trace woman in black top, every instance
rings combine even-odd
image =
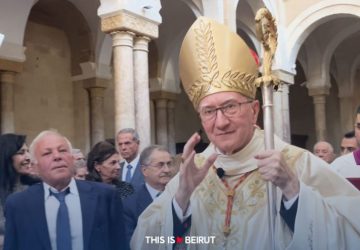
[[[131,184],[121,181],[120,180],[120,163],[119,165],[120,156],[114,145],[106,141],[102,141],[94,145],[87,157],[87,165],[89,173],[87,180],[102,182],[109,184],[114,185],[123,199],[134,192],[134,190]]]

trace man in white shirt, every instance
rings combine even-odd
[[[340,174],[347,178],[359,178],[360,176],[360,149],[358,149],[350,153],[339,157],[332,162],[331,167]],[[357,142],[359,148],[360,146],[360,105],[357,109],[357,111],[355,119],[355,123],[354,127],[355,135]]]
[[[120,154],[124,160],[124,161],[120,163],[121,170],[120,175],[120,180],[125,181],[133,185],[134,189],[140,186],[144,183],[144,179],[139,166],[139,147],[140,141],[138,133],[132,128],[126,128],[121,130],[117,133],[116,140],[117,147]]]
[[[74,159],[71,153],[71,144],[65,137],[54,131],[43,131],[34,140],[30,146],[30,152],[34,166],[43,182],[32,186],[22,192],[11,195],[6,202],[5,209],[6,225],[4,250],[33,250],[37,249],[56,250],[79,250],[102,249],[106,250],[119,249],[129,249],[125,237],[125,230],[123,222],[122,202],[115,189],[105,184],[85,181],[75,181],[73,177],[73,163]]]

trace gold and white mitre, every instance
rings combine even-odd
[[[226,26],[208,18],[204,17],[199,17],[190,28],[185,37],[182,44],[179,57],[179,67],[180,75],[184,89],[192,102],[195,108],[197,108],[201,100],[205,97],[214,93],[230,91],[234,92],[238,92],[245,96],[254,99],[256,94],[256,87],[254,83],[258,74],[258,67],[249,47],[246,44],[237,34],[233,32]]]

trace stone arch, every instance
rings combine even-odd
[[[243,26],[244,27],[239,27],[237,30],[237,34],[245,41],[249,48],[250,47],[252,49],[259,55],[259,54],[261,50],[261,46],[255,34],[247,27]]]
[[[354,24],[343,29],[342,31],[335,34],[332,39],[327,45],[324,53],[323,54],[321,61],[322,61],[321,66],[321,72],[329,72],[331,61],[332,55],[333,57],[334,52],[340,43],[346,39],[346,38],[355,33],[360,31],[360,24],[359,22],[355,22]]]
[[[316,142],[316,135],[315,128],[313,124],[315,124],[314,113],[314,108],[312,98],[308,94],[308,90],[306,86],[307,82],[306,69],[306,60],[297,58],[296,63],[297,73],[294,78],[294,84],[290,86],[291,90],[289,93],[289,107],[291,116],[290,117],[290,130],[292,134],[291,137],[292,144],[296,145],[303,148],[311,149],[312,145]],[[302,110],[306,110],[306,112],[301,112]]]
[[[162,79],[163,89],[174,92],[180,92],[181,87],[180,86],[179,74],[178,67],[178,58],[180,50],[180,46],[183,39],[185,35],[185,31],[184,33],[178,34],[170,43],[169,41],[169,46],[165,49],[164,54],[162,59],[161,68],[159,74]]]
[[[24,47],[23,47],[25,31],[30,11],[33,6],[38,0],[18,1],[7,0],[1,2],[2,6],[0,9],[0,13],[1,19],[6,21],[0,22],[0,31],[6,36],[0,49],[0,57],[7,60],[21,62],[25,61]]]
[[[102,40],[101,47],[100,47],[96,62],[98,64],[111,65],[112,55],[112,39],[110,35],[109,34],[105,34]]]
[[[155,41],[153,39],[149,44],[149,78],[155,78],[157,77],[159,73],[158,71],[159,55],[158,47]]]
[[[251,48],[261,57],[260,53],[261,49],[261,46],[256,36],[255,25],[255,19],[256,11],[265,5],[260,1],[249,1],[239,0],[236,11],[237,21],[237,33],[246,41],[247,45]]]
[[[173,1],[170,3],[167,1],[163,1],[162,15],[163,19],[163,23],[160,27],[160,39],[157,40],[157,44],[159,48],[163,48],[159,55],[160,63],[158,72],[159,76],[162,80],[162,89],[175,92],[180,92],[180,85],[178,69],[178,57],[182,41],[188,29],[195,20],[198,12],[189,6],[188,1]],[[177,19],[175,15],[181,15],[182,22],[173,22]]]
[[[55,0],[49,1],[43,0],[39,0],[33,7],[30,13],[29,20],[39,23],[59,28],[64,31],[67,36],[70,45],[71,55],[71,73],[73,76],[83,73],[80,67],[80,63],[94,61],[94,46],[91,37],[91,30],[85,18],[79,10],[69,1]]]
[[[202,0],[181,0],[189,7],[196,17],[198,17],[202,15],[204,11],[203,4]]]
[[[286,50],[289,56],[288,60],[290,65],[294,64],[298,53],[301,46],[310,33],[316,28],[323,23],[332,19],[349,15],[354,16],[360,16],[360,6],[357,0],[349,0],[345,1],[339,0],[332,0],[330,1],[323,1],[316,4],[312,6],[305,11],[290,23],[286,30],[287,41],[288,41]]]
[[[353,90],[356,84],[356,77],[358,70],[359,72],[360,62],[360,54],[358,55],[357,55],[352,64],[350,70],[350,88]]]

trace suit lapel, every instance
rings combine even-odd
[[[29,209],[29,214],[31,218],[36,220],[32,223],[34,224],[37,230],[38,237],[45,249],[51,249],[51,245],[49,235],[48,227],[47,223],[45,210],[44,191],[43,185],[44,184],[40,183],[32,186],[27,190],[31,193],[28,197],[29,201],[28,203]]]
[[[123,168],[125,164],[125,162],[121,162],[120,165],[120,172],[119,181],[122,181],[122,176]]]
[[[131,183],[133,186],[137,186],[141,185],[143,181],[141,169],[139,162],[138,162],[137,166],[136,166],[133,178],[131,179]]]
[[[89,242],[91,234],[91,230],[93,227],[93,223],[96,207],[97,193],[91,192],[92,191],[92,187],[88,182],[84,182],[76,181],[79,193],[81,206],[82,217],[83,229],[83,233],[84,249],[89,249]]]
[[[139,194],[139,204],[138,202],[139,208],[138,206],[139,215],[146,209],[148,205],[152,203],[153,200],[145,184],[142,185],[142,190]]]

